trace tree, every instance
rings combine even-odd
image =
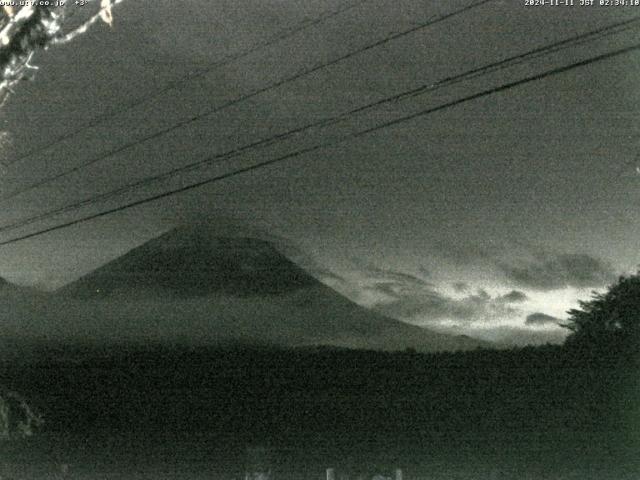
[[[566,341],[566,345],[585,347],[589,349],[611,348],[617,351],[624,350],[637,352],[640,345],[640,271],[633,275],[622,276],[603,293],[593,292],[591,301],[579,301],[580,308],[568,311],[568,321],[563,326],[571,331]]]
[[[19,82],[30,77],[29,73],[38,69],[30,63],[36,51],[69,42],[86,32],[93,24],[100,20],[110,25],[112,21],[112,7],[124,0],[100,0],[97,10],[93,15],[75,24],[74,28],[64,28],[69,24],[67,20],[75,14],[72,10],[77,2],[41,2],[29,1],[3,2],[0,6],[0,107]],[[3,390],[0,386],[0,442],[31,436],[42,423],[42,418],[32,410],[24,399],[17,393]]]
[[[15,392],[8,391],[0,393],[0,441],[5,440],[9,440],[31,436],[37,428],[41,426],[43,422],[42,417],[33,411],[24,399]]]
[[[3,102],[21,80],[29,78],[29,73],[38,69],[30,63],[35,52],[40,49],[46,49],[51,46],[68,43],[87,31],[91,25],[101,20],[110,25],[112,21],[112,7],[124,0],[100,0],[98,11],[92,16],[73,29],[68,30],[64,29],[68,19],[73,16],[74,2],[47,2],[37,3],[32,1],[20,2],[14,2],[17,6],[11,6],[9,1],[0,8],[0,101]]]

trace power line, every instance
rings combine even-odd
[[[583,60],[564,66],[551,69],[541,73],[510,82],[433,107],[380,124],[354,133],[336,140],[301,149],[283,156],[238,169],[184,186],[96,213],[37,231],[0,242],[0,246],[8,245],[102,217],[165,198],[209,184],[272,165],[316,151],[341,144],[347,141],[440,111],[486,96],[501,92],[532,82],[537,81],[581,67],[632,52],[640,49],[640,42],[633,45]]]
[[[451,85],[455,84],[461,81],[491,73],[520,64],[524,62],[566,49],[572,47],[590,42],[608,36],[621,33],[625,31],[637,28],[640,21],[640,16],[624,21],[618,22],[599,28],[595,30],[574,36],[567,39],[531,50],[523,54],[513,56],[495,63],[491,65],[480,67],[462,74],[451,76],[431,85],[421,87],[410,92],[407,96],[413,96],[421,94],[424,91]]]
[[[494,72],[577,45],[601,38],[606,34],[619,33],[622,27],[628,29],[630,23],[640,21],[640,17],[629,21],[619,22],[585,33],[579,34],[569,38],[540,47],[449,77],[437,82],[420,86],[385,98],[351,110],[338,115],[313,122],[279,134],[247,144],[225,152],[145,178],[99,195],[95,195],[65,206],[44,212],[40,214],[0,226],[0,232],[10,231],[56,215],[75,210],[81,207],[104,201],[122,194],[178,175],[218,161],[228,160],[250,150],[284,140],[312,128],[324,127],[335,124],[349,117],[384,104],[400,101],[430,92],[464,80],[476,78],[483,75]]]
[[[157,131],[144,137],[135,140],[103,153],[96,157],[79,165],[32,183],[21,189],[0,197],[0,202],[6,201],[82,170],[90,166],[148,141],[156,139],[186,126],[192,123],[262,94],[334,65],[367,51],[385,44],[463,13],[494,0],[480,0],[455,11],[435,17],[428,21],[401,32],[392,34],[382,39],[355,50],[329,61],[307,69],[236,98],[212,109],[179,122],[169,127]]]
[[[336,118],[336,120],[341,120],[343,116],[355,114],[388,103],[395,102],[427,93],[468,80],[516,66],[525,62],[567,49],[572,47],[597,40],[606,36],[623,32],[632,28],[637,28],[640,23],[640,16],[630,20],[619,22],[588,32],[524,52],[468,71],[447,77],[434,83],[424,84],[420,86],[352,110]]]
[[[20,155],[10,162],[6,162],[5,166],[10,166],[36,154],[43,152],[58,144],[119,115],[127,112],[149,101],[162,96],[167,92],[178,87],[183,87],[185,82],[189,82],[204,77],[216,69],[225,66],[261,50],[268,48],[301,32],[358,7],[371,0],[360,0],[350,5],[336,10],[323,13],[313,20],[304,20],[294,27],[285,29],[263,42],[258,43],[244,50],[226,56],[219,60],[212,63],[206,68],[198,72],[186,75],[169,83],[164,87],[148,95],[143,96],[124,106],[120,109],[110,111],[96,117],[79,128],[71,132],[59,136],[49,143]]]

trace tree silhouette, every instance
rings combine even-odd
[[[603,293],[592,293],[592,300],[579,302],[580,308],[568,311],[568,322],[562,325],[571,331],[566,341],[566,345],[580,346],[590,349],[613,349],[617,351],[637,351],[640,344],[640,271],[633,275],[622,276]]]
[[[41,426],[43,422],[42,418],[39,414],[35,413],[23,398],[15,392],[9,391],[2,391],[0,394],[0,441],[9,440],[31,436],[37,428]]]
[[[101,0],[97,12],[92,16],[70,30],[65,29],[68,20],[79,7],[74,7],[74,2],[45,2],[37,3],[32,1],[14,2],[4,2],[0,8],[0,101],[3,102],[21,80],[28,79],[37,68],[29,62],[37,50],[46,49],[51,46],[68,43],[84,33],[95,23],[100,20],[110,25],[112,21],[112,7],[124,0]],[[10,6],[14,4],[20,6]]]

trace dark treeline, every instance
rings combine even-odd
[[[554,346],[441,353],[355,351],[321,347],[308,349],[246,348],[134,347],[97,351],[93,347],[59,350],[51,348],[36,361],[8,366],[3,373],[4,382],[31,399],[46,419],[44,433],[50,437],[94,436],[163,438],[167,436],[210,438],[215,446],[239,452],[248,445],[269,445],[287,457],[317,455],[319,464],[330,462],[380,462],[418,469],[457,465],[509,465],[517,471],[523,461],[530,468],[558,471],[596,472],[619,468],[618,478],[637,473],[640,438],[640,363],[637,356],[614,348],[593,350]]]

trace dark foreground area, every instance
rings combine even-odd
[[[2,365],[2,385],[23,394],[43,415],[46,422],[40,434],[22,441],[2,444],[5,475],[27,478],[63,478],[64,463],[68,465],[67,478],[242,478],[248,446],[264,446],[268,449],[272,478],[323,478],[326,467],[333,467],[354,479],[402,467],[405,478],[456,479],[640,479],[640,370],[637,358],[609,351],[583,352],[553,346],[500,351],[486,350],[443,354],[393,353],[324,349],[295,350],[244,348],[123,347],[107,349],[89,346],[45,348],[27,359],[8,361]]]

